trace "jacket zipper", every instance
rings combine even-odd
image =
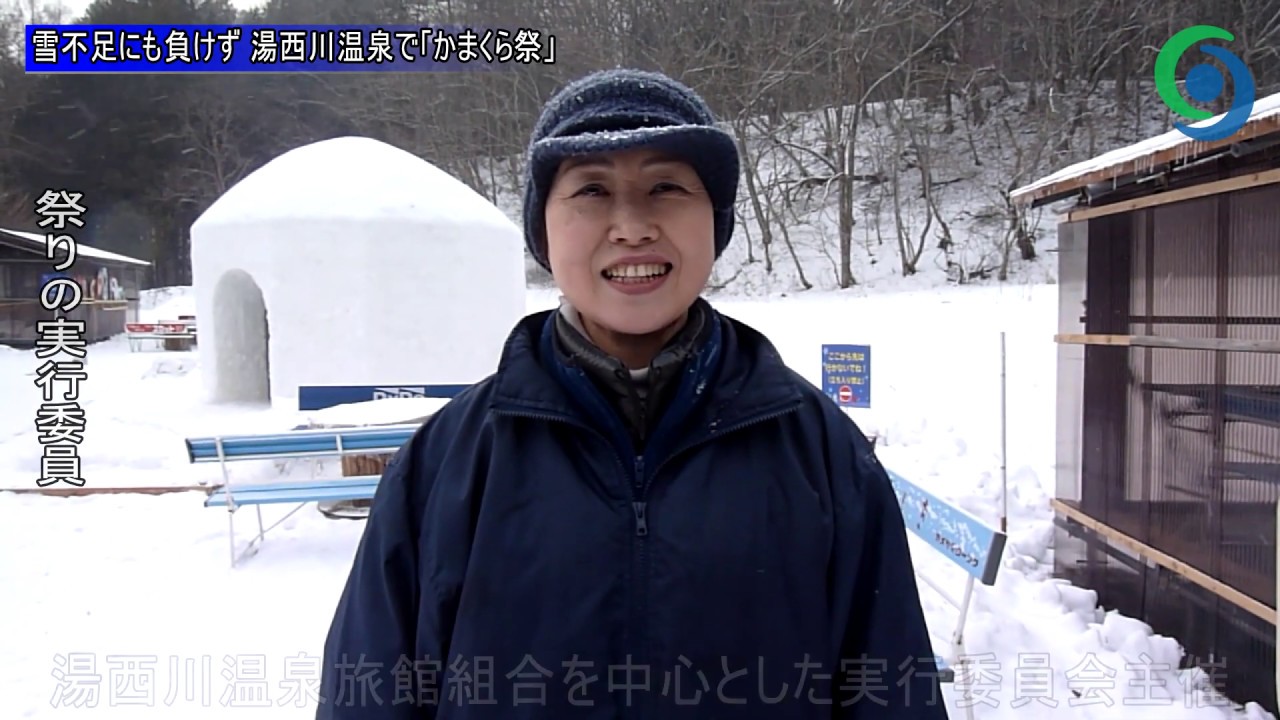
[[[638,554],[637,574],[643,574],[643,582],[637,582],[635,602],[638,611],[633,620],[637,637],[641,640],[639,653],[645,666],[651,661],[648,655],[648,629],[647,625],[648,575],[649,567],[646,542],[649,517],[647,506],[647,495],[651,479],[645,475],[645,457],[638,454],[635,459],[635,474],[636,482],[633,508],[635,513]],[[717,432],[713,432],[685,445],[670,453],[658,463],[653,472],[654,476],[671,461],[683,454],[712,440],[766,421],[772,420],[798,410],[801,404],[797,403],[776,411],[763,414],[737,423]],[[642,694],[637,715],[642,718],[649,716],[650,694]],[[713,429],[717,421],[712,421]]]
[[[641,663],[648,663],[648,628],[645,619],[647,611],[647,574],[648,570],[647,539],[649,532],[649,516],[646,499],[650,483],[645,471],[645,456],[635,455],[631,480],[628,484],[631,495],[636,540],[633,544],[635,555],[633,566],[633,612],[631,622],[638,648]],[[799,409],[802,404],[796,403],[781,409],[755,416],[715,432],[716,420],[711,423],[712,432],[669,453],[654,469],[655,474],[677,457],[716,438],[725,436],[743,429],[784,416]],[[620,469],[626,475],[626,467],[615,444],[599,431],[568,416],[511,409],[496,409],[499,413],[553,422],[561,422],[586,430],[604,442],[610,449]],[[632,708],[639,717],[647,717],[648,695],[642,694],[638,709]]]
[[[647,484],[644,473],[644,455],[635,456],[634,469],[635,473],[632,493],[635,516],[634,562],[632,566],[633,580],[633,605],[632,626],[634,633],[636,654],[642,667],[650,668],[648,647],[647,608],[649,563],[647,553],[648,519],[645,491]],[[647,717],[652,687],[644,689],[634,710],[635,716],[642,718]],[[646,671],[651,683],[653,673]]]
[[[632,503],[636,521],[635,529],[637,537],[644,537],[648,535],[647,509],[647,502],[643,499],[644,479],[644,455],[637,455],[635,459],[635,474],[636,482],[632,494],[634,499]]]
[[[634,473],[626,484],[632,500],[631,504],[635,521],[635,534],[638,539],[632,544],[633,552],[631,567],[631,578],[633,589],[631,594],[632,603],[629,615],[629,628],[636,638],[644,639],[642,598],[644,594],[638,574],[647,568],[644,544],[648,531],[646,503],[641,499],[640,490],[643,485],[644,459],[642,455],[637,455],[632,469]],[[517,409],[495,408],[496,413],[551,422],[561,422],[584,430],[598,438],[609,448],[622,474],[626,476],[628,472],[615,443],[598,430],[568,416]],[[623,707],[624,715],[631,715],[635,708]],[[645,695],[641,695],[640,705],[643,709]],[[638,711],[639,715],[643,717],[643,711]]]

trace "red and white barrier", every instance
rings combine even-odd
[[[131,351],[136,351],[141,348],[144,341],[158,341],[162,348],[164,340],[177,339],[188,339],[195,340],[197,336],[197,327],[194,320],[186,321],[165,321],[153,323],[125,323],[125,329]]]

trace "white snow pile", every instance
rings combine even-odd
[[[363,219],[380,224],[429,222],[433,224],[490,225],[505,232],[513,223],[489,201],[446,172],[404,150],[371,138],[354,136],[336,138],[303,146],[281,154],[229,189],[192,226],[193,235],[208,226],[271,224],[290,217],[310,223],[332,220],[351,222]],[[353,168],[378,168],[377,173],[351,172]]]

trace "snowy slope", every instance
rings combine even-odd
[[[1047,116],[1028,113],[1026,88],[1016,83],[984,90],[985,117],[971,125],[957,107],[950,124],[940,110],[918,102],[891,108],[883,103],[871,104],[856,136],[853,174],[863,179],[855,183],[851,259],[856,292],[929,288],[959,281],[962,270],[968,283],[993,284],[1007,247],[1010,216],[1005,200],[1007,192],[1069,166],[1167,132],[1173,120],[1153,87],[1136,94],[1141,103],[1137,114],[1116,108],[1114,86],[1103,82],[1092,96],[1082,97],[1074,87],[1039,102],[1054,111]],[[836,186],[822,181],[832,175],[832,109],[782,115],[778,122],[763,128],[755,118],[743,129],[748,153],[738,200],[735,236],[711,281],[729,296],[762,298],[805,291],[801,277],[814,289],[838,289],[839,229]],[[1047,207],[1026,214],[1027,230],[1036,237],[1037,258],[1025,262],[1011,252],[1010,282],[1019,284],[1049,282],[1057,277],[1056,218]],[[491,159],[482,176],[496,178],[482,189],[514,222],[521,223],[520,163],[509,158]],[[745,178],[753,166],[762,204],[770,213],[772,268],[765,263],[761,227]],[[939,247],[944,236],[942,222],[930,220],[923,192],[923,169],[931,179],[931,192],[952,243],[948,251]],[[914,273],[904,278],[900,238],[910,252],[919,251]],[[1087,110],[1078,128],[1066,138],[1072,112]],[[547,283],[550,278],[530,264],[531,283]],[[909,117],[910,132],[904,131],[903,116]]]

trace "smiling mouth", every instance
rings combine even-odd
[[[605,279],[616,282],[633,282],[638,283],[650,281],[666,275],[672,271],[673,265],[669,263],[645,263],[639,264],[620,265],[605,269],[601,274]]]

